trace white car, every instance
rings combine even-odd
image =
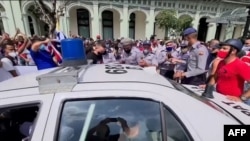
[[[128,141],[222,141],[224,125],[237,125],[250,123],[249,113],[250,109],[247,105],[231,102],[221,98],[225,102],[224,106],[219,100],[210,100],[199,96],[198,88],[191,86],[183,86],[177,83],[167,80],[158,74],[135,66],[111,64],[109,65],[89,65],[78,67],[65,67],[45,70],[25,75],[0,83],[0,141],[19,141],[23,140],[40,141],[101,141],[105,140]],[[221,94],[214,93],[215,99]],[[237,109],[230,111],[230,107]]]

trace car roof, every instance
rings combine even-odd
[[[156,68],[150,68],[143,69],[143,68],[130,65],[109,65],[99,64],[97,65],[90,65],[86,67],[79,72],[78,83],[95,83],[122,82],[129,82],[148,83],[152,83],[161,85],[165,85],[173,88],[173,87],[170,82],[166,81],[166,79],[160,75],[157,74],[156,71],[151,71]],[[20,76],[10,79],[0,83],[0,92],[3,91],[7,91],[21,89],[37,87],[39,86],[37,79],[38,76],[46,74],[55,71],[59,70],[60,71],[64,69],[66,69],[62,67],[58,68],[56,68],[48,69]],[[127,72],[118,74],[119,73],[113,73],[115,69],[108,69],[114,67],[118,68],[125,68],[123,69]],[[106,73],[110,71],[108,70],[112,70],[112,73]]]

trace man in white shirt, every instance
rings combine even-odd
[[[15,48],[13,42],[9,40],[10,41],[5,42],[2,47],[3,51],[4,55],[3,53],[4,57],[1,60],[1,66],[0,70],[1,68],[0,82],[11,78],[13,77],[17,77],[19,74],[19,73],[15,66],[17,65],[17,54],[15,50]]]

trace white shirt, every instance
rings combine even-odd
[[[15,70],[18,75],[20,75],[19,71],[17,70],[15,66],[13,66],[12,61],[7,58],[2,58],[1,60],[2,64],[2,68],[0,68],[0,75],[1,73],[0,78],[0,82],[8,79],[13,78],[13,77],[10,73],[9,71]]]

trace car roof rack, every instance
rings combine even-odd
[[[78,66],[71,66],[61,67],[48,73],[41,75],[37,76],[36,79],[38,81],[39,87],[39,93],[41,94],[45,94],[63,92],[70,92],[79,81],[79,76],[81,76],[83,71],[84,70],[85,70],[91,65],[93,61],[92,60],[88,60],[86,65]]]

